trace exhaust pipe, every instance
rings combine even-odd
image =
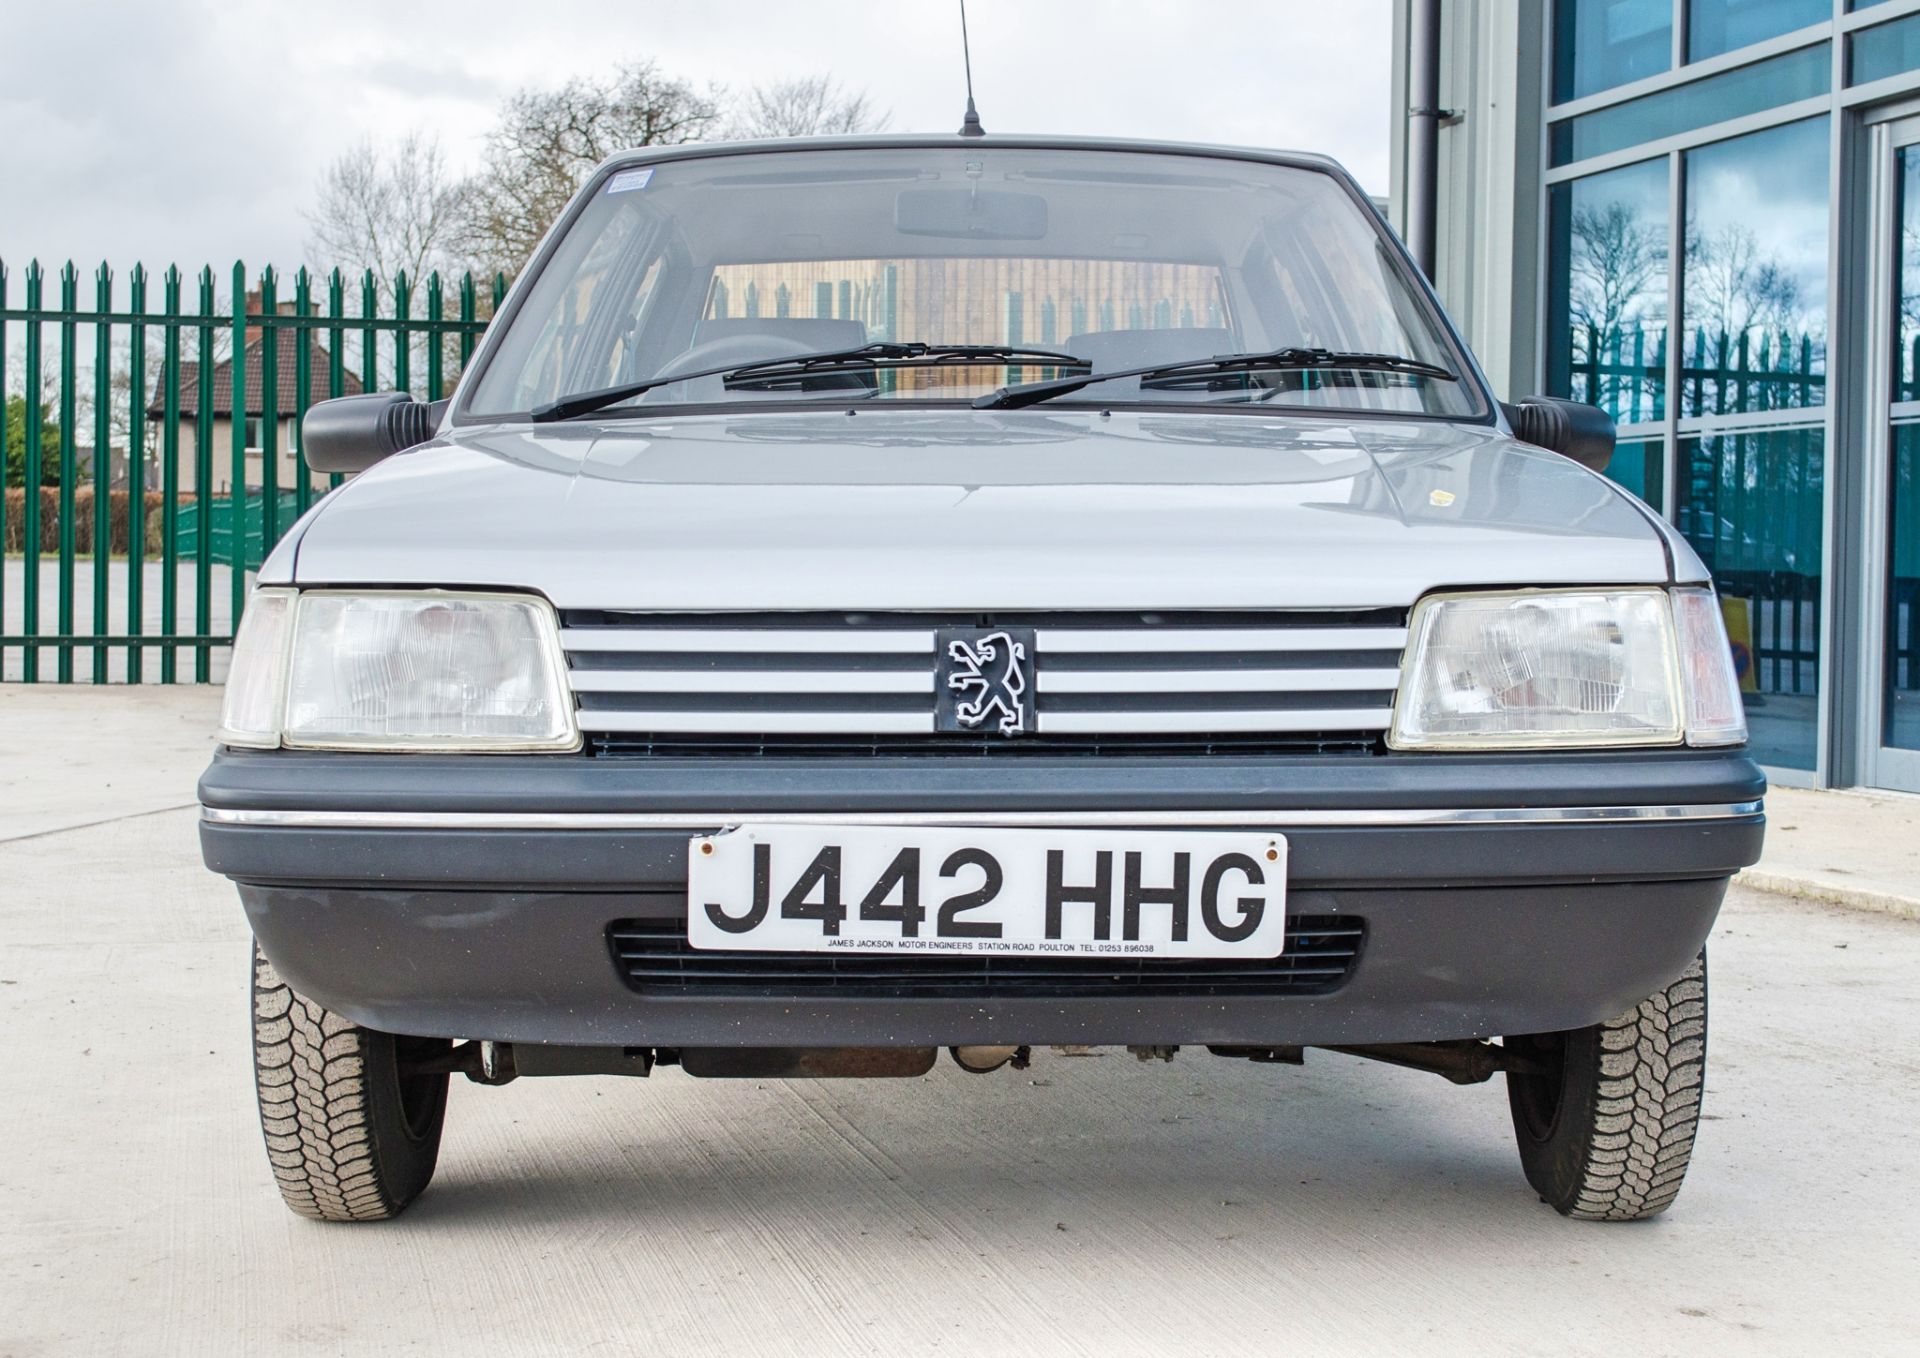
[[[1030,1049],[1024,1046],[1008,1045],[964,1045],[949,1047],[949,1052],[956,1064],[970,1073],[979,1074],[989,1073],[1011,1063],[1015,1069],[1025,1069],[1029,1065]]]
[[[704,1078],[917,1078],[929,1072],[936,1062],[936,1048],[742,1048],[690,1048],[680,1051],[680,1064],[688,1075]]]

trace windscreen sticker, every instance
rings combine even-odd
[[[643,189],[649,182],[653,173],[652,167],[619,171],[608,183],[604,193],[609,195],[628,191]]]

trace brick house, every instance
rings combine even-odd
[[[298,420],[298,367],[302,342],[306,345],[310,402],[327,398],[331,354],[313,330],[272,327],[276,366],[277,484],[282,490],[294,487],[297,473],[294,451]],[[256,488],[263,484],[262,461],[266,438],[263,364],[266,326],[250,325],[245,329],[243,418],[246,426],[246,487]],[[211,374],[210,429],[211,474],[207,491],[215,496],[230,493],[233,477],[232,434],[234,421],[233,364],[228,360],[214,364]],[[179,367],[178,415],[179,419],[178,484],[182,492],[198,493],[195,475],[201,374],[198,360],[182,358]],[[152,428],[148,446],[157,452],[163,447],[165,408],[164,374],[156,383],[145,415]],[[349,371],[343,375],[343,394],[359,394],[364,388],[359,378]],[[249,312],[258,315],[259,293],[249,295]],[[280,315],[292,315],[292,304],[281,304]],[[327,478],[316,475],[314,485],[323,489]],[[157,488],[161,474],[157,466],[153,476]]]

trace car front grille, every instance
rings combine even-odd
[[[1175,736],[1287,748],[1367,745],[1388,727],[1406,634],[1405,610],[1377,609],[1354,612],[919,614],[673,614],[575,610],[564,614],[562,636],[582,728],[598,753],[656,753],[688,736],[709,737],[708,749],[771,737],[918,738],[925,753],[976,750],[984,743],[1057,743],[1056,752],[1121,753],[1133,742]],[[1032,730],[1025,738],[935,729],[941,627],[1032,629]]]
[[[1354,968],[1366,936],[1362,918],[1341,915],[1297,915],[1288,920],[1283,954],[1273,958],[1063,958],[694,950],[687,942],[683,919],[629,919],[614,922],[607,931],[614,961],[629,987],[645,995],[774,998],[1034,998],[1257,997],[1324,994],[1340,987]]]
[[[1010,740],[993,733],[902,735],[711,734],[676,732],[602,732],[589,737],[588,748],[592,755],[613,758],[765,759],[900,758],[930,757],[994,760],[1033,758],[1133,757],[1201,758],[1303,756],[1368,756],[1385,752],[1379,733],[1355,732],[1194,735],[1127,734],[1067,736],[1033,736]]]

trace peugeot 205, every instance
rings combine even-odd
[[[1351,178],[1325,158],[1223,148],[1041,138],[888,137],[658,149],[618,156],[592,175],[520,276],[447,403],[366,394],[318,404],[303,423],[309,465],[354,475],[297,523],[263,566],[236,639],[218,750],[199,787],[205,863],[235,881],[255,938],[253,1013],[259,1111],[277,1183],[294,1211],[328,1220],[392,1217],[429,1184],[453,1073],[485,1083],[568,1074],[918,1077],[947,1050],[966,1069],[1020,1068],[1058,1045],[1296,1064],[1318,1048],[1506,1087],[1526,1181],[1561,1214],[1623,1220],[1661,1212],[1680,1190],[1700,1113],[1706,1042],[1706,942],[1730,875],[1759,855],[1763,798],[1718,602],[1702,562],[1659,516],[1604,477],[1613,427],[1601,411],[1538,397],[1502,406],[1395,236]]]

